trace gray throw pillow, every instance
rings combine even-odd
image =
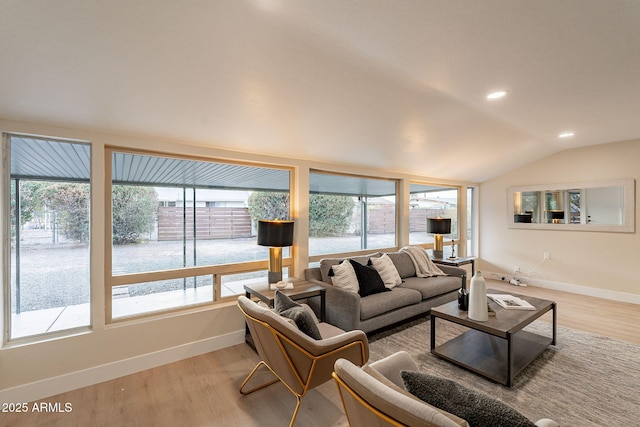
[[[299,330],[314,339],[318,340],[322,339],[320,332],[311,314],[302,306],[298,304],[285,294],[276,290],[274,302],[274,308],[277,313],[282,316],[293,320]]]
[[[469,389],[453,381],[446,379],[418,372],[402,371],[401,375],[406,389],[413,395],[435,407],[455,415],[467,421],[471,427],[535,427],[535,424],[514,409],[500,401]]]

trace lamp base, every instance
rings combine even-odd
[[[442,259],[444,255],[443,252],[443,236],[440,234],[435,234],[434,237],[434,243],[433,254],[434,258]]]
[[[278,282],[282,280],[282,247],[269,247],[269,269],[268,276],[269,284]]]
[[[268,274],[268,283],[270,284],[277,283],[281,281],[282,281],[283,276],[282,271],[277,272],[269,271]]]

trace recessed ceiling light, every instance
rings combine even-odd
[[[486,99],[492,100],[501,98],[507,95],[507,91],[505,90],[499,90],[501,91],[496,91],[488,94],[486,97]]]
[[[567,138],[571,137],[575,135],[575,133],[570,131],[566,131],[568,132],[563,132],[558,135],[559,138]]]

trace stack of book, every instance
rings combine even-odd
[[[506,309],[525,310],[536,310],[536,308],[528,302],[520,298],[507,294],[488,294],[487,297],[488,297],[502,307]]]

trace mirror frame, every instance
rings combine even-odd
[[[620,179],[618,180],[611,180],[556,184],[549,184],[526,186],[516,186],[508,188],[507,199],[507,222],[509,228],[520,229],[538,229],[551,230],[574,231],[613,232],[627,233],[631,233],[635,232],[635,179]],[[619,225],[575,224],[523,223],[516,223],[514,220],[514,193],[519,192],[535,192],[558,191],[606,187],[612,187],[619,186],[623,188],[623,223]]]

